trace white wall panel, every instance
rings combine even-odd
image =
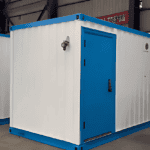
[[[9,62],[10,64],[9,60],[10,56],[9,52],[10,54],[10,38],[2,37],[0,35],[0,119],[9,118],[10,116],[10,108],[9,110],[10,104],[10,100],[9,96],[10,92],[9,93],[10,87],[9,88],[10,83],[10,73],[9,68],[10,70],[9,66],[10,68]]]
[[[14,31],[13,42],[14,40],[13,53],[14,57],[13,62],[14,67],[13,68],[14,75],[13,79],[12,115],[11,127],[14,127],[43,135],[52,137],[58,139],[67,141],[76,144],[80,144],[79,133],[80,132],[79,125],[80,125],[79,120],[79,114],[80,82],[80,43],[79,38],[80,34],[78,21],[69,22],[37,27],[30,28],[19,30]],[[61,44],[66,38],[66,36],[69,36],[71,41],[67,51],[64,52]]]
[[[148,102],[148,120],[150,120],[150,71],[149,68],[147,74],[148,74],[147,83],[147,87],[148,85],[147,90],[148,98],[147,96]],[[147,61],[150,62],[150,59]]]
[[[14,68],[13,70],[14,65],[13,64],[13,60],[14,46],[14,38],[13,34],[14,36],[13,32],[10,32],[10,128],[13,124],[13,100],[12,102],[13,96],[13,80],[14,74],[13,72]]]
[[[81,22],[82,26],[102,31],[110,33],[113,33],[117,35],[117,39],[116,60],[116,131],[119,131],[136,125],[140,123],[140,124],[149,120],[150,102],[149,98],[148,100],[150,89],[146,88],[150,83],[148,82],[149,77],[148,76],[145,80],[144,75],[145,62],[148,66],[149,64],[150,56],[148,52],[146,52],[142,52],[144,51],[146,42],[150,44],[149,38],[130,33],[112,28],[107,27],[89,22]],[[150,68],[146,67],[146,74],[149,74]],[[145,57],[145,53],[147,53],[147,58]],[[147,105],[149,106],[147,109]]]
[[[148,108],[149,98],[148,100],[149,94],[149,90],[150,90],[148,86],[149,82],[148,84],[150,76],[149,75],[149,69],[150,71],[149,67],[149,63],[150,61],[149,60],[150,56],[149,52],[145,52],[144,55],[144,121],[148,121],[148,115],[149,113]]]

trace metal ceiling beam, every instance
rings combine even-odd
[[[7,18],[9,22],[13,25],[14,25],[14,24],[9,17],[7,13],[7,8],[11,1],[12,0],[8,0],[8,1],[5,5],[5,7],[3,11],[4,14],[6,18],[6,20]]]
[[[143,11],[150,10],[150,8],[141,8],[140,11]]]
[[[130,0],[129,3],[129,28],[132,28],[138,30],[140,29],[140,9],[139,4],[140,6],[140,1],[138,0]]]
[[[48,15],[48,19],[55,18],[57,17],[58,4],[58,0],[47,0],[47,7]]]
[[[4,13],[9,22],[14,26],[14,24],[9,17],[5,11]]]
[[[4,14],[3,13],[4,8],[5,6],[5,2],[4,1],[0,1],[0,33],[1,33],[5,34],[6,20],[6,18]]]
[[[89,1],[91,0],[83,0],[81,1],[75,2],[62,5],[61,5],[57,7],[62,7],[70,5],[72,5],[85,2]]]
[[[77,2],[66,4],[58,6],[58,1],[56,0],[47,0],[47,6],[46,4],[40,15],[37,21],[41,20],[42,17],[46,10],[48,10],[48,19],[52,18],[56,18],[57,16],[57,11],[58,7],[62,7],[75,4],[80,3],[86,2],[87,1],[91,1],[89,0],[84,0]]]
[[[41,19],[47,8],[47,4],[46,4],[39,17],[37,20],[37,21],[41,20]]]

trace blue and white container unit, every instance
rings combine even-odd
[[[64,149],[78,149],[82,150],[86,149],[90,149],[148,127],[150,126],[150,59],[150,35],[146,33],[121,26],[94,18],[81,14],[77,14],[69,16],[31,23],[11,27],[11,64],[10,117],[10,133],[44,143]]]
[[[0,125],[8,124],[9,123],[10,111],[10,80],[10,49],[10,35],[0,34]]]

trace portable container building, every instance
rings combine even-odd
[[[10,27],[11,43],[11,69],[10,124],[9,132],[13,134],[41,142],[64,149],[79,149],[83,150],[92,148],[140,130],[150,126],[150,51],[149,53],[150,38],[149,34],[84,15],[85,14],[77,14],[68,16],[20,25]]]
[[[8,124],[9,123],[10,111],[10,80],[10,49],[10,35],[0,34],[0,125]]]

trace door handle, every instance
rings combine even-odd
[[[111,79],[109,79],[108,82],[108,91],[111,92],[112,92]]]

